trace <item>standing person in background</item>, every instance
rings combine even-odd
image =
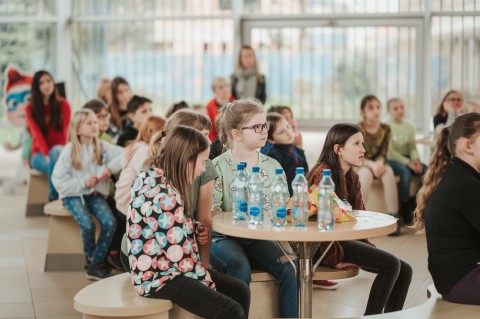
[[[123,148],[98,140],[98,124],[96,116],[91,110],[83,108],[74,113],[69,133],[70,141],[63,149],[53,172],[52,179],[55,186],[58,190],[64,206],[70,211],[81,228],[83,247],[87,262],[87,279],[99,280],[110,276],[110,270],[105,264],[109,246],[114,235],[117,225],[115,218],[106,200],[110,189],[110,179],[111,175],[120,171]],[[94,215],[101,225],[100,235],[97,242],[95,236],[95,225],[91,216]]]
[[[97,90],[97,98],[104,102],[106,105],[110,105],[112,102],[112,81],[109,79],[104,79],[101,79],[98,85]]]
[[[415,134],[415,129],[412,123],[405,119],[405,109],[403,101],[398,98],[393,98],[387,101],[387,109],[390,115],[390,119],[385,123],[391,127],[391,132],[388,151],[387,153],[388,165],[393,169],[394,173],[400,177],[399,188],[400,210],[400,214],[406,224],[410,224],[413,219],[413,212],[415,208],[415,202],[416,192],[412,197],[410,194],[410,186],[413,176],[422,176],[427,169],[426,165],[422,164],[419,158],[419,154],[416,147]]]
[[[233,101],[234,99],[232,95],[231,89],[229,81],[225,78],[221,77],[215,77],[212,82],[211,87],[215,97],[209,101],[205,107],[213,127],[209,135],[209,139],[213,142],[217,136],[217,130],[215,122],[218,114],[219,110],[229,102]]]
[[[386,163],[391,131],[389,126],[380,122],[381,114],[381,104],[377,97],[373,95],[367,95],[362,99],[360,108],[363,119],[358,125],[363,132],[364,132],[365,159],[358,172],[360,180],[363,199],[363,203],[368,203],[368,196],[374,179],[379,179],[383,183],[384,195],[388,213],[395,217],[398,217],[398,195],[397,186],[392,168],[387,165]],[[398,220],[397,226],[397,230],[393,235],[400,235],[400,224]]]
[[[109,143],[113,143],[111,136],[107,133],[110,123],[110,119],[111,115],[108,111],[107,105],[102,101],[97,99],[94,99],[87,102],[83,107],[89,109],[93,111],[97,117],[99,128],[99,139]]]
[[[252,47],[245,44],[240,51],[237,63],[237,67],[231,77],[231,82],[232,92],[235,99],[245,98],[249,98],[253,97],[259,100],[264,104],[267,98],[266,91],[266,85],[265,76],[261,73],[256,60],[255,53]]]
[[[459,91],[453,90],[449,90],[444,96],[441,102],[433,119],[435,135],[437,135],[443,128],[451,125],[457,116],[465,113],[464,107],[464,101],[462,95]]]
[[[67,143],[68,127],[70,122],[71,110],[70,106],[66,100],[58,96],[52,75],[46,71],[42,70],[35,73],[32,81],[31,92],[31,101],[26,110],[26,116],[29,129],[32,136],[31,162],[32,168],[36,169],[48,175],[50,192],[48,198],[51,201],[58,199],[58,194],[51,180],[51,176],[56,162],[64,145]]]
[[[109,103],[109,111],[111,115],[111,126],[109,132],[110,135],[114,138],[124,129],[127,123],[127,105],[132,96],[132,93],[128,82],[124,78],[120,77],[116,77],[112,80],[111,87],[111,96],[112,100],[110,105]]]
[[[119,136],[117,141],[117,145],[124,147],[130,142],[136,139],[139,130],[146,118],[152,114],[152,101],[147,98],[135,95],[134,95],[127,104],[127,116],[131,123],[131,124],[126,126],[123,131]]]
[[[417,208],[415,212],[415,226],[420,231],[425,229],[428,253],[428,268],[436,288],[445,300],[458,303],[480,305],[480,213],[480,200],[477,193],[480,188],[480,113],[467,113],[456,118],[450,127],[442,129],[439,133],[432,159],[417,198]]]

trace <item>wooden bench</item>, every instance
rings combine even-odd
[[[44,213],[50,217],[46,257],[44,271],[80,271],[84,270],[85,260],[85,255],[83,251],[83,244],[79,225],[75,220],[70,212],[65,208],[60,199],[49,203],[44,206]],[[94,217],[96,225],[96,235],[98,239],[100,231],[99,224]]]
[[[44,216],[44,206],[48,201],[49,189],[49,185],[48,176],[39,171],[30,168],[30,175],[27,190],[26,208],[25,213],[26,217],[39,216]]]
[[[415,307],[395,312],[369,316],[367,318],[378,319],[414,319],[418,318],[439,319],[462,319],[479,318],[480,314],[480,306],[456,304],[443,300],[441,296],[437,291],[433,284],[427,288],[427,295],[429,299],[424,303]]]
[[[158,300],[141,297],[136,293],[130,281],[130,276],[127,272],[94,283],[86,287],[76,294],[74,298],[74,308],[84,314],[84,319],[116,318],[150,318],[195,319],[199,317],[166,300]],[[252,275],[251,290],[252,296],[250,310],[250,318],[268,318],[277,317],[278,311],[278,297],[277,288],[274,277],[267,273],[259,271],[253,271]],[[337,279],[355,277],[360,270],[351,270],[345,271],[319,266],[313,279]]]

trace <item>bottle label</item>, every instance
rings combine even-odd
[[[246,213],[247,213],[248,209],[248,205],[247,202],[243,201],[239,204],[239,212]]]
[[[276,217],[279,218],[286,218],[287,213],[286,208],[281,208],[277,209],[276,213]]]
[[[292,216],[298,218],[300,218],[302,214],[302,210],[298,208],[294,208],[296,207],[292,208]]]
[[[254,217],[255,217],[259,216],[260,212],[260,211],[259,207],[253,206],[254,207],[250,207],[250,215]]]

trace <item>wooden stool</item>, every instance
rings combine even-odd
[[[74,309],[82,313],[84,319],[98,319],[111,318],[134,319],[169,319],[169,311],[174,306],[170,301],[143,297],[138,295],[130,281],[130,274],[124,273],[94,283],[84,288],[75,295],[74,300]]]
[[[45,271],[82,271],[86,262],[81,234],[80,227],[71,214],[63,205],[61,200],[56,200],[45,205],[44,210],[45,214],[50,216],[47,249],[47,253],[45,263]],[[98,238],[100,231],[99,224],[94,217],[96,228],[96,238]]]
[[[49,183],[48,176],[39,171],[30,168],[30,175],[27,189],[27,193],[26,208],[25,213],[26,217],[39,216],[44,216],[44,212],[43,208],[46,203],[48,203],[49,187]]]

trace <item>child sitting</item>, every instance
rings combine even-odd
[[[109,128],[111,115],[108,111],[108,108],[106,104],[100,100],[96,99],[92,99],[85,104],[83,108],[89,109],[93,111],[97,117],[99,129],[99,140],[101,140],[109,143],[113,143],[113,139],[107,132]]]
[[[269,108],[267,112],[273,112],[281,114],[287,121],[290,125],[295,135],[295,138],[293,144],[298,147],[303,149],[303,139],[302,135],[297,129],[297,123],[293,116],[293,113],[290,107],[286,106],[273,106]]]
[[[98,125],[96,115],[90,109],[81,109],[73,114],[69,130],[70,141],[63,149],[52,173],[52,181],[64,205],[72,214],[81,227],[83,246],[87,261],[87,269],[86,278],[94,280],[99,280],[110,276],[110,270],[105,264],[109,246],[116,228],[116,220],[105,198],[108,194],[111,174],[120,171],[123,148],[98,140]],[[95,225],[90,215],[94,215],[101,225],[101,232],[97,244],[95,240]]]
[[[128,125],[120,135],[117,142],[117,145],[124,147],[126,146],[128,142],[135,140],[138,134],[138,130],[139,130],[143,122],[147,117],[151,115],[152,111],[152,101],[147,98],[135,95],[134,95],[128,103],[127,106],[127,118],[133,123],[130,125]]]
[[[212,123],[213,127],[209,135],[209,139],[213,142],[217,136],[217,130],[215,120],[216,122],[217,115],[220,109],[229,102],[233,101],[230,83],[226,78],[220,77],[215,77],[212,82],[211,88],[215,96],[212,100],[210,100],[206,106],[206,110],[210,119]]]
[[[273,141],[272,146],[266,155],[270,156],[278,161],[282,167],[286,175],[287,179],[288,188],[291,196],[293,192],[291,184],[296,175],[296,167],[303,167],[306,173],[308,173],[308,166],[304,152],[301,148],[297,147],[293,144],[295,138],[295,134],[286,119],[282,115],[275,113],[267,113],[267,120],[270,124],[270,127],[268,131],[268,140]]]

